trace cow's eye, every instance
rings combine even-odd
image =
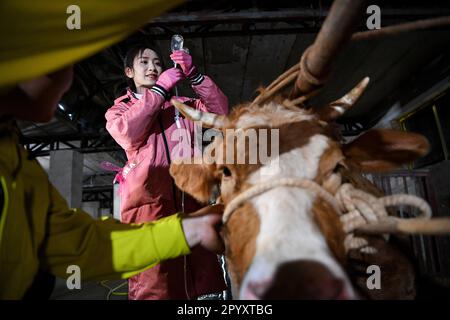
[[[222,170],[224,177],[231,177],[232,174],[229,168],[224,166],[222,169]]]

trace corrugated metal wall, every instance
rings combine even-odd
[[[429,171],[425,170],[407,170],[386,174],[369,174],[365,177],[387,194],[407,193],[419,196],[428,201],[434,213],[437,212],[437,206],[436,193],[430,181]],[[450,267],[443,258],[450,253],[450,248],[442,241],[443,237],[427,236],[411,236],[410,238],[413,251],[418,263],[421,273],[434,277],[442,277],[450,279]],[[418,214],[418,209],[406,206],[395,208],[398,215],[405,218],[413,217]]]

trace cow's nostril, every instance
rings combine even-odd
[[[299,260],[283,264],[277,270],[269,286],[266,286],[264,294],[260,292],[258,286],[254,291],[263,299],[319,299],[323,300],[340,299],[346,299],[350,298],[345,289],[344,281],[335,277],[323,264],[313,261]]]
[[[227,167],[225,166],[222,168],[223,174],[225,177],[231,177],[232,174],[230,169]]]

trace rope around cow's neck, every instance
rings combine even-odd
[[[431,209],[426,201],[414,195],[398,194],[378,198],[360,189],[356,189],[352,184],[347,183],[336,186],[337,191],[334,196],[322,186],[311,180],[300,178],[281,178],[254,185],[237,196],[225,207],[222,223],[226,224],[232,214],[240,205],[256,196],[278,187],[295,187],[305,189],[314,193],[330,204],[340,217],[346,237],[344,245],[347,251],[351,249],[358,249],[368,253],[376,253],[375,249],[368,246],[366,239],[356,236],[356,232],[375,234],[403,233],[410,234],[450,234],[450,219],[438,219],[428,220],[431,216]],[[389,216],[386,211],[386,206],[407,205],[418,208],[421,212],[420,216],[410,219],[405,219]]]

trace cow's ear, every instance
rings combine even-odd
[[[170,167],[170,172],[178,188],[194,197],[197,201],[204,203],[208,202],[213,192],[215,186],[219,181],[215,175],[215,164],[197,164],[193,163],[172,163]]]
[[[396,168],[404,164],[412,161],[427,154],[429,150],[429,144],[426,138],[420,134],[384,129],[374,129],[363,134],[352,142],[344,146],[344,154],[346,158],[346,163],[350,166],[365,172],[385,172]]]

